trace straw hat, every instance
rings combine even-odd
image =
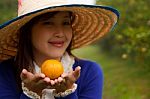
[[[73,49],[78,48],[82,46],[87,45],[93,42],[102,37],[111,30],[118,20],[119,14],[117,10],[111,7],[96,5],[86,4],[89,3],[82,0],[72,0],[18,0],[18,17],[15,18],[5,23],[0,26],[0,60],[5,60],[11,57],[16,55],[18,40],[18,31],[23,25],[29,21],[34,17],[48,12],[59,11],[70,11],[74,13],[75,17],[75,19],[72,25],[74,35],[71,47]]]

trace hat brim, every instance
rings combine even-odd
[[[89,5],[77,4],[73,4],[71,5],[66,5],[56,6],[50,7],[35,11],[29,13],[15,18],[5,23],[0,26],[0,60],[4,60],[10,58],[8,57],[15,56],[16,54],[17,48],[16,48],[18,44],[18,39],[17,35],[18,31],[20,28],[21,27],[28,22],[33,18],[36,16],[49,12],[58,11],[70,11],[74,13],[75,15],[75,19],[72,25],[74,35],[72,40],[71,49],[75,49],[85,45],[87,45],[93,42],[102,37],[112,29],[117,22],[117,21],[119,17],[119,12],[115,9],[111,7],[105,6]]]

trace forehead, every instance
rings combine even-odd
[[[70,20],[71,16],[71,12],[49,12],[51,13],[47,13],[40,16],[39,19],[41,21],[47,20],[55,18],[59,18],[57,19],[62,18],[69,18]]]
[[[62,17],[66,17],[64,18],[69,17],[70,17],[70,13],[68,12],[59,12],[55,14],[51,17],[53,18],[61,16]]]

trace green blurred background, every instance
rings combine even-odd
[[[118,9],[121,15],[119,21],[114,30],[107,35],[103,38],[89,46],[86,46],[80,49],[77,49],[73,51],[74,54],[79,57],[89,59],[95,61],[100,64],[103,70],[105,79],[104,80],[104,84],[103,99],[150,99],[150,38],[150,13],[149,8],[150,0],[97,0],[97,4],[100,5],[105,5],[114,7]],[[0,24],[1,24],[17,16],[17,0],[0,0]]]

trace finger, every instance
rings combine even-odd
[[[74,74],[74,71],[70,71],[66,76],[64,79],[67,81],[71,82],[69,83],[74,83],[76,81],[76,77],[75,79],[73,72]]]
[[[63,78],[61,77],[59,77],[58,80],[59,83],[63,81]]]
[[[29,73],[26,69],[23,69],[21,75],[21,79],[23,80],[28,79],[32,80],[30,79],[33,79],[33,75],[30,71]]]
[[[54,85],[54,81],[52,79],[51,81],[49,77],[45,77],[44,79],[44,83],[46,83],[47,87],[45,88],[52,89],[52,85]]]
[[[56,83],[58,83],[58,80],[56,79],[53,81]]]
[[[27,70],[25,69],[23,69],[20,75],[21,79],[23,80],[27,78],[27,74],[26,76],[27,73]]]
[[[40,74],[36,73],[37,74],[34,74],[33,82],[34,80],[34,82],[38,82],[39,80],[43,79]]]
[[[80,74],[81,68],[79,65],[78,67],[76,67],[74,72],[73,73],[73,74],[76,79],[79,78]]]
[[[22,72],[24,74],[26,74],[28,71],[25,69],[23,69]]]
[[[63,78],[64,78],[68,75],[65,73],[64,73],[60,76]]]
[[[27,74],[27,78],[32,79],[33,79],[34,75],[33,73],[27,71],[26,76]]]
[[[50,83],[50,78],[46,77],[44,79],[45,82]]]
[[[46,77],[45,74],[41,73],[40,76],[40,77],[45,78]]]
[[[54,80],[50,80],[51,85],[54,85],[55,84]]]
[[[73,72],[73,69],[72,69],[67,73],[70,74]]]
[[[38,81],[37,83],[40,84],[47,84],[47,86],[50,82],[50,79],[47,77],[45,77],[45,78]]]
[[[49,77],[45,77],[44,79],[41,79],[36,82],[37,85],[41,88],[47,88],[45,87],[51,86],[50,79]]]
[[[45,87],[49,86],[49,82],[48,84],[44,79],[42,79],[37,82],[36,83],[37,86],[42,89],[47,88]]]

